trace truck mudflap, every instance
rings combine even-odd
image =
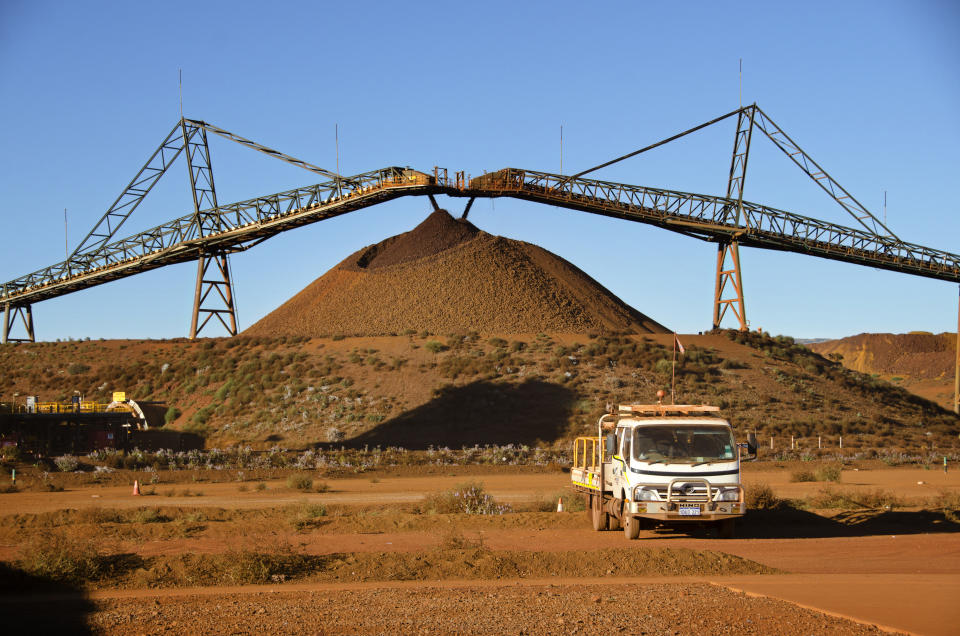
[[[668,483],[664,493],[663,484],[639,485],[634,492],[656,492],[657,500],[628,500],[624,502],[624,512],[632,516],[671,522],[709,522],[741,517],[746,511],[743,488],[741,484],[716,486],[702,478],[677,478]],[[729,492],[736,488],[736,499],[729,499],[722,501],[715,501],[717,492]],[[703,484],[699,487],[691,488],[691,484]]]

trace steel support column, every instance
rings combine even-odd
[[[14,343],[19,342],[35,342],[35,337],[31,305],[13,305],[9,304],[4,304],[2,332],[2,337],[0,337],[0,344]],[[18,318],[21,320],[26,332],[26,337],[22,338],[10,337]]]
[[[198,260],[198,271],[193,312],[189,337],[193,340],[214,316],[232,337],[237,335],[237,322],[227,253],[221,253],[208,256],[201,256]],[[208,300],[218,304],[219,308],[213,308],[208,304]],[[217,266],[211,271],[211,263]],[[200,314],[206,315],[201,322]],[[212,291],[217,292],[211,296]]]
[[[748,327],[745,311],[738,242],[734,240],[729,242],[721,242],[718,247],[718,253],[713,314],[713,329],[719,328],[728,308],[732,310],[738,321],[740,331],[746,331]],[[730,206],[724,211],[723,220],[739,224],[743,218],[749,225],[749,221],[743,213],[743,194],[755,113],[755,106],[741,110],[738,114],[738,121],[728,181],[727,198],[736,200],[736,207]]]
[[[727,243],[721,242],[718,247],[713,324],[714,329],[719,328],[728,309],[732,311],[739,323],[741,332],[747,330],[742,289],[742,281],[738,247],[736,242]],[[724,298],[725,291],[732,294]]]
[[[211,254],[201,254],[198,260],[198,270],[189,338],[194,339],[213,317],[217,318],[231,336],[237,335],[237,323],[227,251],[219,251]],[[222,231],[212,167],[212,161],[205,128],[197,128],[195,123],[180,119],[194,204],[194,222],[201,237]],[[210,263],[215,263],[217,267],[211,270]],[[201,313],[206,316],[201,320]],[[215,289],[217,294],[211,294]]]
[[[468,201],[461,216],[461,219],[466,219],[473,204],[475,200],[475,197],[471,197]]]

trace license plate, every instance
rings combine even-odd
[[[682,516],[701,516],[701,509],[699,505],[679,505],[679,514]]]

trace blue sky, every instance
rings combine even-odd
[[[954,189],[960,169],[960,9],[955,2],[735,3],[599,2],[596,10],[581,2],[391,3],[257,2],[67,3],[7,0],[0,4],[0,117],[4,123],[0,153],[0,279],[9,280],[64,258],[63,209],[68,207],[70,248],[79,242],[178,120],[177,70],[183,68],[183,112],[332,170],[335,164],[334,125],[339,125],[341,171],[346,175],[397,164],[428,171],[435,165],[476,174],[509,166],[558,172],[562,124],[564,171],[575,172],[658,140],[738,107],[738,59],[743,58],[743,103],[756,102],[843,185],[875,213],[882,214],[883,190],[888,190],[888,224],[904,240],[957,253],[960,223]],[[659,229],[504,199],[476,202],[469,218],[486,231],[543,245],[582,268],[631,305],[683,333],[710,328],[716,247]],[[957,288],[952,284],[796,255],[745,249],[740,252],[750,326],[799,337],[840,337],[863,332],[948,331],[957,327]],[[412,227],[430,212],[427,199],[406,198],[280,235],[232,259],[241,328],[247,327],[355,250]],[[161,338],[187,335],[196,267],[185,263],[37,304],[34,310],[38,338]],[[603,179],[723,195],[734,126],[725,124],[596,174]],[[745,198],[825,220],[851,225],[851,220],[764,138],[754,138]],[[211,143],[219,200],[229,202],[316,182],[314,175],[215,138]],[[189,212],[192,204],[182,158],[124,227],[130,233]],[[440,199],[456,214],[464,201]]]

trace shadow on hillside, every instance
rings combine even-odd
[[[948,520],[941,511],[921,510],[917,511],[877,510],[844,511],[828,517],[786,506],[777,509],[749,511],[744,519],[737,520],[736,537],[747,539],[785,539],[808,538],[858,537],[888,535],[904,535],[934,533],[960,533],[960,525]],[[703,528],[690,531],[689,536],[709,537],[715,533],[715,529]],[[657,532],[677,532],[664,529]]]
[[[392,418],[370,431],[346,442],[347,446],[399,446],[413,450],[425,449],[430,446],[456,448],[475,445],[496,444],[532,445],[539,441],[551,443],[565,431],[576,395],[573,391],[565,387],[536,380],[530,380],[519,384],[497,383],[481,381],[461,386],[444,387],[430,402]]]
[[[86,595],[82,588],[66,582],[59,582],[31,575],[7,563],[0,562],[0,613],[5,632],[12,634],[93,634],[86,617],[96,608]]]

